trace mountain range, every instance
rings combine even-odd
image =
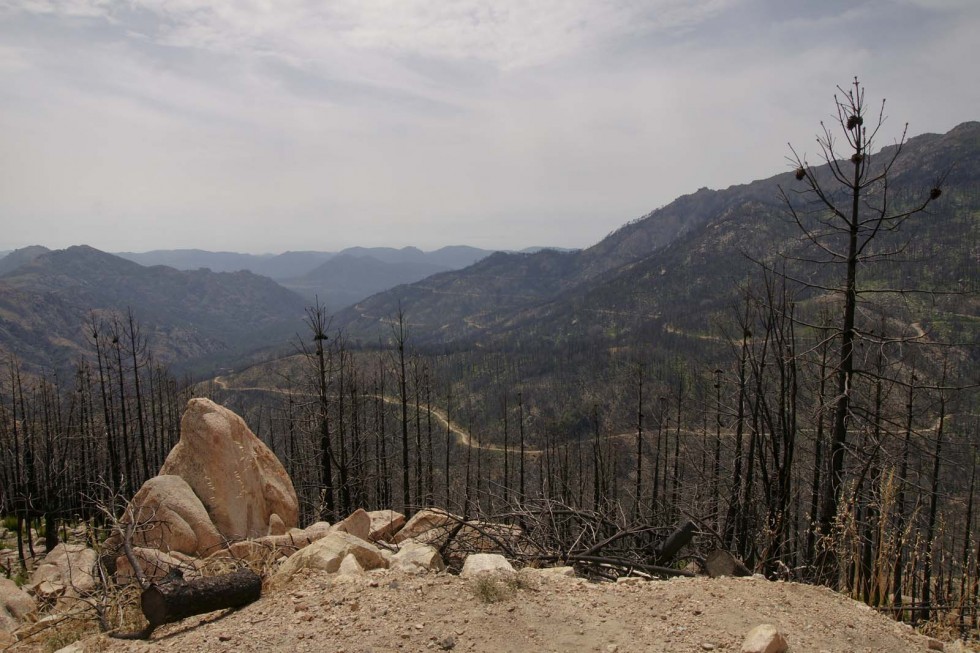
[[[719,346],[719,325],[731,323],[741,289],[761,276],[761,265],[785,266],[819,284],[834,286],[839,267],[798,265],[806,246],[781,197],[780,187],[792,193],[797,182],[791,171],[718,191],[702,188],[632,221],[588,249],[489,253],[475,248],[457,247],[426,253],[414,248],[352,248],[339,253],[293,252],[268,257],[196,250],[156,251],[130,257],[199,267],[187,270],[145,265],[83,246],[53,252],[40,247],[17,250],[0,259],[0,349],[38,367],[61,368],[91,349],[84,326],[92,314],[121,313],[129,306],[156,337],[158,360],[200,370],[230,363],[253,348],[279,345],[302,328],[303,310],[315,295],[334,313],[333,326],[344,329],[353,343],[374,343],[390,336],[390,320],[402,307],[414,345],[509,350],[555,346],[607,348],[638,344],[671,348]],[[931,205],[929,213],[906,223],[901,232],[884,234],[875,242],[903,253],[860,271],[867,286],[959,289],[956,295],[905,295],[891,300],[907,322],[961,342],[976,342],[980,335],[980,303],[977,295],[980,231],[980,123],[970,121],[944,134],[925,134],[910,139],[890,176],[890,189],[899,202],[914,202],[942,179],[942,197]],[[279,277],[279,283],[249,271],[218,271],[246,264]],[[801,293],[801,305],[820,303],[820,292]],[[825,165],[815,172],[825,181],[830,173]]]
[[[402,306],[414,340],[421,345],[486,346],[514,347],[521,343],[585,343],[595,346],[673,339],[683,333],[692,344],[717,338],[719,322],[731,322],[740,286],[761,275],[760,261],[790,266],[806,250],[799,231],[790,218],[778,188],[798,188],[792,171],[722,190],[701,189],[629,223],[590,248],[571,252],[544,251],[532,254],[496,253],[465,269],[437,274],[424,280],[380,293],[340,312],[333,322],[354,338],[369,343],[390,332],[389,322]],[[932,298],[923,309],[936,328],[980,334],[977,303],[978,263],[976,244],[980,238],[980,122],[968,122],[943,135],[925,134],[909,139],[889,178],[894,197],[921,198],[944,176],[942,198],[931,205],[929,214],[907,222],[899,234],[881,234],[880,243],[904,248],[902,255],[863,270],[865,283],[899,283],[943,288],[966,284],[970,292],[953,299]],[[805,266],[804,273],[834,284],[833,267]],[[818,168],[819,179],[829,181],[829,167]],[[908,310],[925,300],[907,299]]]

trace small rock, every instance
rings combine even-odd
[[[750,631],[743,642],[741,649],[741,653],[784,653],[788,648],[788,644],[784,636],[778,631],[776,627],[770,624],[761,624]]]
[[[927,644],[927,649],[931,651],[944,651],[945,647],[943,642],[934,639],[930,639]]]
[[[707,651],[711,651],[716,649],[716,645],[712,643],[706,642],[705,642],[700,645],[702,649],[703,650]]]
[[[477,576],[484,573],[495,573],[512,575],[516,573],[513,567],[502,555],[496,554],[471,554],[465,560],[460,576],[462,578],[469,578]]]
[[[455,646],[455,640],[453,635],[447,636],[439,642],[439,647],[443,650],[452,650]]]

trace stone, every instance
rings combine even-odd
[[[130,502],[130,508],[123,520],[123,524],[135,522],[139,526],[133,536],[133,546],[156,549],[166,552],[178,552],[189,555],[206,556],[224,546],[224,539],[217,529],[204,505],[184,478],[173,474],[162,474],[147,480]],[[121,543],[121,536],[117,533],[107,540],[106,547],[110,550],[118,551]]]
[[[283,536],[272,536],[253,540],[243,540],[232,544],[225,550],[212,557],[227,557],[242,561],[253,563],[262,563],[286,557],[303,547],[295,547],[286,542],[276,542]]]
[[[391,556],[389,565],[391,569],[413,573],[428,571],[445,571],[445,564],[437,549],[428,545],[409,541],[404,543],[396,553]]]
[[[270,536],[275,536],[287,534],[287,528],[278,514],[274,513],[270,516],[268,534]]]
[[[516,572],[510,563],[503,556],[498,554],[479,553],[470,555],[466,558],[460,574],[460,578],[470,578],[485,574],[515,574]]]
[[[36,601],[13,581],[6,578],[0,577],[0,630],[11,632],[17,629],[20,625],[36,616]]]
[[[784,653],[788,648],[788,644],[785,638],[774,625],[768,624],[761,624],[752,629],[747,635],[740,649],[741,653]]]
[[[343,558],[337,572],[337,573],[343,575],[359,575],[364,573],[364,569],[359,564],[356,557],[352,555],[348,555]]]
[[[188,483],[205,507],[219,533],[231,540],[261,537],[267,535],[273,514],[277,515],[287,529],[298,524],[298,500],[291,480],[280,462],[268,447],[257,438],[237,414],[205,398],[193,398],[188,403],[181,421],[180,440],[167,457],[159,474],[180,476]]]
[[[392,510],[379,510],[369,512],[370,522],[370,528],[369,539],[372,541],[391,541],[392,537],[405,525],[406,521],[405,515]]]
[[[318,521],[308,526],[301,531],[303,537],[308,538],[310,542],[316,541],[326,535],[330,532],[330,524],[325,521]]]
[[[286,534],[256,538],[252,540],[242,540],[234,543],[210,556],[212,558],[226,558],[257,563],[262,563],[290,556],[299,550],[327,535],[330,531],[328,522],[317,522],[306,529],[292,528]]]
[[[80,544],[67,544],[61,543],[49,552],[31,576],[30,586],[38,597],[48,599],[64,596],[76,597],[94,590],[97,585],[94,573],[97,560],[97,555],[95,551]]]
[[[561,577],[576,578],[577,576],[575,569],[571,566],[561,566],[557,567],[548,567],[535,570],[539,575],[547,577]]]
[[[386,561],[377,547],[348,533],[335,531],[320,539],[289,557],[278,570],[275,575],[276,582],[286,582],[300,569],[317,569],[332,573],[337,572],[345,556],[349,555],[354,556],[363,570],[370,570],[386,567]]]
[[[444,533],[448,531],[463,519],[445,511],[434,509],[426,509],[418,512],[394,535],[393,542],[398,544],[408,539],[417,539],[423,534],[435,530]]]
[[[332,526],[330,530],[345,532],[363,540],[368,540],[370,535],[371,525],[371,519],[367,512],[360,508],[340,522]]]

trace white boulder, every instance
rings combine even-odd
[[[497,554],[478,553],[470,555],[465,559],[463,567],[460,574],[460,578],[470,578],[485,574],[500,574],[509,575],[517,573],[509,561],[501,555]]]

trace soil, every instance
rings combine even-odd
[[[920,652],[942,649],[942,645],[858,603],[825,588],[753,578],[680,578],[658,582],[631,579],[627,582],[599,584],[527,570],[510,579],[465,580],[447,573],[414,575],[384,571],[348,576],[305,570],[296,575],[287,587],[265,589],[262,599],[235,612],[212,613],[159,628],[148,642],[111,640],[101,635],[80,641],[83,651],[156,653],[169,650],[185,652],[281,651],[293,653],[328,651],[342,653],[442,651],[485,653],[538,651],[663,652],[739,651],[746,634],[758,624],[772,623],[785,635],[791,652]],[[961,644],[945,644],[945,651],[962,651]]]

